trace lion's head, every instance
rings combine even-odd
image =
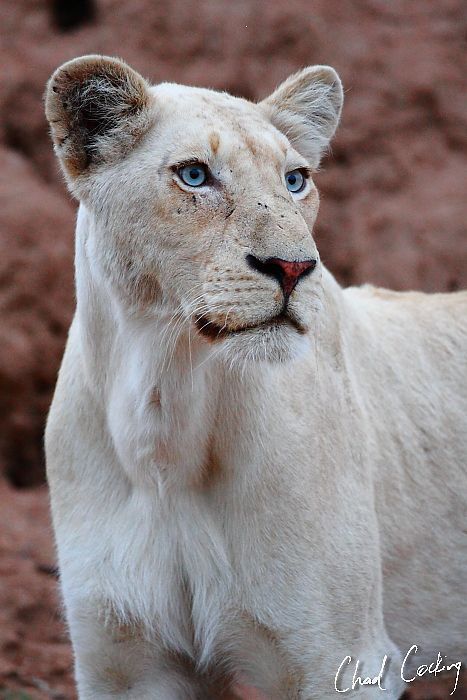
[[[311,176],[337,126],[342,104],[342,86],[334,69],[324,66],[308,67],[287,80],[271,96],[257,104],[219,92],[171,84],[152,86],[120,60],[90,55],[62,65],[49,80],[46,96],[46,109],[56,150],[71,190],[82,202],[89,218],[89,252],[94,264],[125,308],[133,314],[182,316],[196,330],[199,342],[222,348],[234,355],[259,359],[285,359],[297,353],[319,307],[321,268],[312,232],[320,200]]]

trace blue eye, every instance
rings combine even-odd
[[[180,168],[177,172],[181,180],[186,184],[192,187],[198,187],[202,185],[206,182],[208,175],[206,165],[194,163]]]
[[[285,177],[286,183],[287,188],[290,192],[295,193],[301,192],[304,188],[306,183],[306,178],[301,170],[298,169],[288,172]]]

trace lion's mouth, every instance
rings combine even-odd
[[[195,324],[200,334],[212,341],[219,340],[250,331],[269,329],[273,329],[278,327],[287,325],[293,327],[298,333],[302,334],[306,333],[306,329],[293,317],[285,312],[283,312],[278,315],[260,323],[243,326],[237,329],[231,329],[225,326],[219,326],[204,315],[197,318]]]

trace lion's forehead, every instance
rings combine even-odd
[[[235,159],[240,159],[247,155],[260,158],[265,162],[283,163],[290,146],[286,137],[273,127],[257,105],[249,101],[216,91],[173,84],[162,84],[152,89],[156,107],[160,112],[162,121],[165,121],[168,132],[172,135],[172,150],[174,159],[178,153],[182,158],[183,150],[198,147],[201,154],[224,156]]]

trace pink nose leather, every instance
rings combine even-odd
[[[296,262],[284,260],[279,258],[269,258],[265,264],[276,265],[282,270],[282,278],[280,282],[282,288],[285,295],[289,296],[295,287],[300,277],[313,270],[316,265],[316,260],[308,260]]]

